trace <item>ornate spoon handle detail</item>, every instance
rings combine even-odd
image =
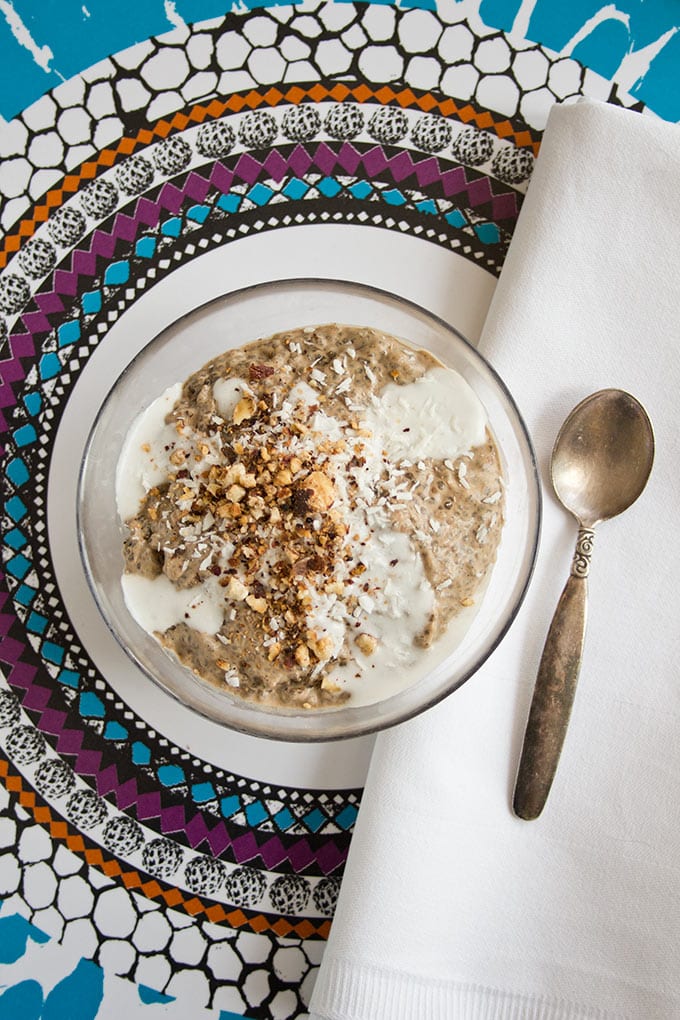
[[[580,528],[571,572],[554,613],[539,666],[517,777],[513,807],[516,815],[527,820],[536,819],[543,809],[555,775],[571,712],[581,664],[587,613],[587,579],[594,535],[592,530]]]
[[[580,528],[578,534],[574,555],[571,568],[571,574],[575,576],[584,578],[588,576],[595,534],[593,530],[585,528]]]

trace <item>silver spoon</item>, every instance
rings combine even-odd
[[[622,513],[641,495],[650,474],[654,456],[654,438],[651,423],[642,405],[628,393],[617,389],[604,389],[586,398],[567,417],[556,439],[551,458],[551,480],[558,499],[578,520],[579,530],[571,571],[552,620],[539,666],[516,783],[513,806],[516,816],[529,820],[537,818],[544,806],[554,778],[569,720],[581,664],[587,612],[587,579],[596,525]]]

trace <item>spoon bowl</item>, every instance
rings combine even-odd
[[[617,389],[606,389],[590,395],[570,413],[557,436],[551,459],[551,480],[558,498],[583,526],[591,528],[622,513],[641,495],[651,471],[654,454],[654,438],[650,420],[642,405],[627,392]]]
[[[620,514],[634,503],[644,489],[650,474],[654,457],[654,437],[650,420],[642,405],[627,392],[616,389],[604,389],[586,398],[568,416],[558,434],[551,457],[551,478],[558,500],[578,519],[579,531],[571,571],[551,623],[539,666],[516,782],[513,808],[518,817],[529,820],[538,817],[544,806],[553,781],[571,713],[582,657],[587,611],[587,581],[596,525]]]

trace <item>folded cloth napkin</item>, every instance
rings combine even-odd
[[[480,348],[505,378],[528,422],[546,484],[543,533],[535,577],[519,617],[504,642],[478,674],[443,703],[416,719],[382,735],[377,742],[333,926],[310,1007],[315,1020],[551,1020],[680,1017],[680,641],[680,540],[680,128],[634,112],[587,101],[552,111],[535,172],[485,326]],[[547,484],[550,451],[563,417],[586,394],[611,386],[630,390],[645,404],[655,427],[657,452],[650,483],[638,502],[622,517],[598,527],[590,576],[590,613],[580,684],[558,772],[545,810],[537,821],[520,821],[511,812],[512,789],[540,652],[559,593],[568,575],[576,532],[575,522],[558,506]]]

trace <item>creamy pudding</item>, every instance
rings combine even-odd
[[[460,639],[495,561],[503,523],[504,492],[499,455],[482,404],[464,379],[428,354],[374,329],[332,324],[287,331],[224,353],[158,397],[130,428],[115,478],[118,510],[125,527],[123,587],[126,605],[139,624],[200,678],[244,698],[271,706],[319,709],[378,701],[416,681],[430,660],[433,647]]]

